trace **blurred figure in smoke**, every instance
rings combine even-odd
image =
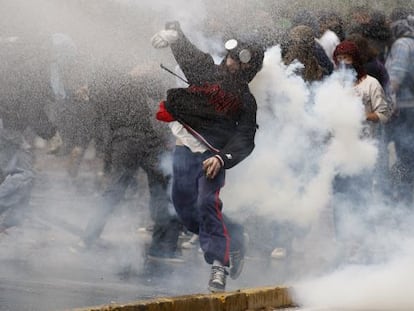
[[[76,54],[76,47],[72,39],[67,35],[59,33],[55,33],[51,37],[50,47],[51,51],[50,66],[50,79],[51,87],[55,96],[55,100],[50,103],[48,111],[51,120],[60,127],[55,135],[48,143],[48,153],[57,153],[61,148],[63,143],[60,132],[63,132],[61,123],[62,119],[61,116],[64,111],[65,106],[64,103],[68,96],[68,87],[65,78],[72,76],[66,72],[68,68],[72,67],[73,60]]]
[[[356,76],[355,87],[356,94],[361,97],[364,108],[365,106],[366,119],[369,123],[371,128],[369,131],[371,137],[375,137],[375,128],[374,124],[379,122],[384,123],[388,121],[389,115],[389,111],[387,103],[385,99],[385,92],[378,80],[367,74],[358,47],[354,42],[346,40],[340,43],[336,48],[334,52],[334,60],[336,65],[340,68],[347,68],[355,71]]]
[[[333,53],[336,47],[339,43],[345,39],[345,33],[343,27],[343,23],[342,19],[336,12],[330,11],[320,11],[318,15],[318,19],[320,30],[321,36],[316,40],[323,48],[325,52],[333,64]]]
[[[323,70],[319,64],[315,56],[314,51],[314,41],[315,41],[312,29],[307,26],[301,25],[293,28],[289,31],[288,42],[284,45],[283,60],[286,65],[288,65],[296,60],[300,62],[304,66],[299,73],[305,81],[312,82],[312,81],[321,80],[323,77]]]
[[[302,25],[310,27],[313,30],[314,46],[313,45],[314,54],[317,60],[323,71],[323,75],[330,75],[333,71],[334,67],[332,61],[331,61],[323,48],[316,39],[316,38],[320,37],[320,27],[317,19],[312,13],[307,10],[300,10],[292,17],[291,22],[291,26],[286,35],[284,36],[288,37],[288,34],[291,28]],[[283,44],[289,40],[282,39],[281,45],[283,50]],[[282,57],[284,56],[282,53]]]
[[[0,38],[0,57],[2,61],[0,65],[0,116],[2,123],[0,127],[0,200],[0,231],[20,224],[23,219],[23,214],[27,209],[35,175],[33,169],[33,154],[30,146],[25,140],[23,133],[28,127],[44,139],[49,139],[56,133],[56,129],[49,120],[44,110],[44,104],[54,98],[49,84],[48,57],[47,51],[39,44],[20,37],[11,37],[9,38]]]
[[[19,225],[23,220],[28,208],[30,196],[34,181],[33,160],[33,156],[30,150],[30,146],[25,142],[22,133],[2,128],[0,131],[0,210],[0,233],[4,233],[8,228]]]
[[[391,125],[391,130],[390,139],[394,141],[397,158],[397,161],[393,169],[394,194],[397,201],[405,203],[408,207],[413,208],[414,166],[414,148],[413,144],[414,138],[414,41],[414,17],[410,16],[406,19],[398,20],[392,23],[391,27],[393,35],[395,39],[385,63],[390,77],[390,85],[392,93],[396,95],[396,106],[394,110],[394,115],[396,119]]]
[[[387,48],[389,45],[392,38],[390,29],[387,21],[386,16],[383,12],[376,10],[372,10],[366,7],[358,7],[358,6],[350,9],[349,17],[350,19],[348,23],[347,35],[358,33],[368,39],[371,46],[373,46],[378,52],[378,57],[381,62],[385,64],[385,59],[387,52]]]
[[[380,61],[384,64],[385,63],[386,55],[389,53],[388,48],[391,43],[392,37],[390,26],[386,16],[383,11],[375,10],[371,14],[371,20],[369,24],[369,28],[365,36],[367,37],[370,43],[378,52],[378,57]]]
[[[151,99],[159,99],[165,90],[159,80],[155,78],[153,74],[136,71],[132,74],[119,73],[119,70],[104,71],[97,74],[98,79],[91,84],[90,91],[91,100],[100,112],[107,134],[104,138],[105,155],[108,178],[104,192],[98,210],[89,221],[85,230],[82,242],[78,246],[85,247],[90,247],[95,244],[103,231],[108,218],[123,198],[128,187],[135,183],[136,173],[141,168],[146,172],[150,194],[149,209],[154,225],[151,244],[148,253],[150,257],[161,261],[182,262],[182,259],[177,256],[177,242],[181,226],[173,210],[169,209],[170,201],[168,191],[169,177],[162,171],[160,162],[162,157],[167,150],[167,140],[155,130],[151,122],[148,104]]]
[[[390,114],[386,99],[384,90],[376,79],[366,73],[357,45],[351,41],[345,40],[338,45],[334,52],[334,60],[337,67],[342,70],[347,69],[352,70],[355,74],[354,90],[361,99],[365,109],[365,115],[366,123],[362,135],[365,137],[378,138],[378,123],[383,123],[387,122]],[[341,222],[343,215],[350,214],[359,215],[361,211],[360,207],[366,206],[370,199],[376,195],[372,192],[373,186],[373,174],[370,172],[364,172],[360,174],[352,176],[337,176],[334,181],[334,194],[344,196],[350,203],[351,211],[345,211],[335,208],[335,215],[337,222]],[[359,256],[355,248],[357,244],[361,248],[361,237],[354,237],[354,240],[348,236],[346,239],[350,244],[345,251],[352,252],[347,254],[350,260],[359,260],[358,257],[352,257],[352,255]],[[339,238],[345,238],[340,235]]]
[[[377,79],[385,91],[389,88],[389,76],[384,64],[380,61],[379,57],[379,53],[369,42],[365,37],[357,33],[353,33],[355,34],[348,35],[346,39],[349,41],[351,41],[357,45],[359,52],[360,50],[361,61],[367,74]]]
[[[378,80],[385,92],[389,111],[391,113],[393,100],[390,91],[389,76],[384,64],[379,59],[379,54],[377,50],[371,46],[368,40],[360,34],[355,33],[347,36],[347,40],[355,43],[358,48],[364,68],[368,75],[373,77]],[[390,195],[389,155],[388,148],[389,141],[388,134],[389,123],[385,124],[380,124],[380,128],[378,132],[379,146],[380,155],[378,159],[376,177],[376,186],[381,188],[381,191],[385,194]]]
[[[222,203],[219,197],[220,189],[224,186],[225,170],[232,168],[248,156],[254,148],[254,140],[257,126],[256,121],[257,104],[254,97],[250,92],[248,84],[262,67],[264,55],[263,48],[254,44],[244,44],[234,39],[228,40],[225,46],[228,52],[220,65],[215,64],[211,55],[201,51],[188,40],[182,31],[178,22],[167,23],[166,28],[153,36],[152,43],[155,48],[170,47],[177,62],[188,80],[190,87],[170,89],[167,93],[167,100],[160,103],[160,109],[157,113],[157,119],[169,123],[176,140],[173,162],[173,182],[172,197],[175,209],[184,225],[189,231],[198,235],[206,262],[212,266],[208,290],[215,292],[225,290],[227,273],[234,279],[240,275],[244,261],[246,239],[242,226],[231,221],[222,215]]]
[[[50,68],[50,79],[55,98],[49,110],[50,117],[58,127],[58,132],[51,141],[48,152],[63,155],[70,155],[68,162],[68,170],[69,176],[73,178],[77,176],[80,164],[86,149],[95,134],[94,128],[95,112],[92,105],[89,103],[87,82],[85,75],[87,71],[76,46],[72,39],[68,35],[61,33],[56,33],[52,35],[52,45],[51,50],[52,54]]]

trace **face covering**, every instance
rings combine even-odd
[[[346,63],[343,61],[342,60],[339,64],[338,68],[341,69],[346,69],[355,70],[355,69],[352,63]]]

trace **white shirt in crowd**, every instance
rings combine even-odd
[[[365,109],[365,112],[368,113],[374,112],[379,118],[379,123],[384,123],[388,121],[390,114],[389,107],[387,103],[385,94],[384,90],[377,79],[376,79],[368,74],[362,81],[357,84],[354,88],[358,96],[360,96]],[[374,122],[369,122],[369,136],[374,137],[376,136],[376,130],[377,126]]]
[[[331,61],[333,63],[334,63],[333,58],[333,54],[336,47],[340,42],[340,40],[336,33],[328,29],[323,34],[319,39],[316,39],[319,44],[320,44]]]

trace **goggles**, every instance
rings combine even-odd
[[[239,42],[235,39],[229,39],[225,44],[225,48],[229,53],[232,57],[238,60],[242,63],[247,63],[251,60],[252,56],[252,55],[249,49],[243,48],[239,46]]]

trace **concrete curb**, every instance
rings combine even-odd
[[[138,301],[126,304],[116,304],[76,309],[71,311],[243,311],[268,310],[271,308],[286,308],[294,306],[288,287],[262,287],[260,288],[245,289],[232,292],[228,292],[211,294],[200,294],[172,297],[167,297]]]

